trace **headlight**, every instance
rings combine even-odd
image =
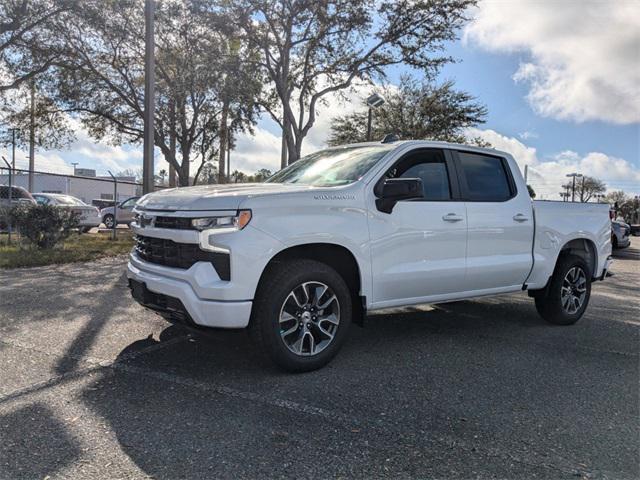
[[[234,216],[225,216],[211,217],[195,218],[190,221],[193,228],[199,231],[209,230],[213,230],[217,233],[230,232],[243,229],[250,221],[252,217],[250,210],[241,210]]]

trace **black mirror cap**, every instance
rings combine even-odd
[[[379,211],[386,213],[391,213],[395,205],[398,201],[416,199],[424,197],[423,186],[422,180],[418,178],[396,178],[392,179],[386,179],[383,184],[379,197],[376,201],[376,205]]]

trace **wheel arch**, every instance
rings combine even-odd
[[[279,262],[296,259],[308,259],[315,260],[328,265],[337,271],[347,283],[353,297],[354,317],[354,322],[361,323],[364,316],[366,303],[364,289],[366,284],[362,269],[352,251],[346,247],[335,243],[315,242],[288,246],[274,255],[265,266],[258,282],[257,289],[261,287],[271,267]]]
[[[590,269],[590,272],[592,277],[596,274],[598,265],[598,259],[596,246],[594,242],[587,238],[576,238],[566,242],[560,250],[556,261],[556,265],[562,256],[570,254],[580,257],[586,262]]]
[[[558,251],[553,264],[553,268],[550,272],[543,287],[528,290],[529,297],[545,296],[557,267],[562,258],[567,255],[575,255],[583,259],[590,268],[592,281],[597,272],[598,262],[597,248],[594,241],[588,238],[581,237],[579,238],[574,238],[566,242]]]

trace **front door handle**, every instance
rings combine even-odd
[[[445,221],[450,222],[455,222],[462,221],[463,219],[463,217],[454,213],[450,213],[445,215],[441,218]]]
[[[529,220],[529,218],[525,215],[520,213],[513,216],[513,220],[517,222],[525,222]]]

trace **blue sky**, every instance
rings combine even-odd
[[[640,1],[619,1],[559,2],[552,0],[481,0],[479,7],[470,13],[474,19],[460,32],[461,40],[447,45],[447,53],[458,61],[443,68],[440,79],[455,79],[457,88],[470,92],[489,108],[487,122],[469,134],[482,137],[495,147],[512,153],[522,167],[528,164],[532,173],[531,182],[544,198],[556,198],[566,174],[575,171],[603,179],[611,190],[620,189],[640,195]],[[69,163],[77,160],[82,167],[97,169],[99,173],[140,167],[142,158],[140,146],[111,146],[95,143],[80,129],[77,142],[67,151],[38,152],[37,168],[61,171],[70,170]],[[278,128],[271,120],[264,119],[259,122],[254,136],[243,136],[232,154],[232,168],[251,173],[262,167],[274,170],[278,169],[280,144]],[[347,104],[331,99],[307,138],[303,154],[323,147],[328,135],[332,117],[357,109],[371,89],[366,86],[354,89]],[[397,68],[388,73],[393,83],[406,69]],[[156,169],[167,168],[161,157],[157,155]],[[18,164],[25,163],[24,154],[20,152]]]

